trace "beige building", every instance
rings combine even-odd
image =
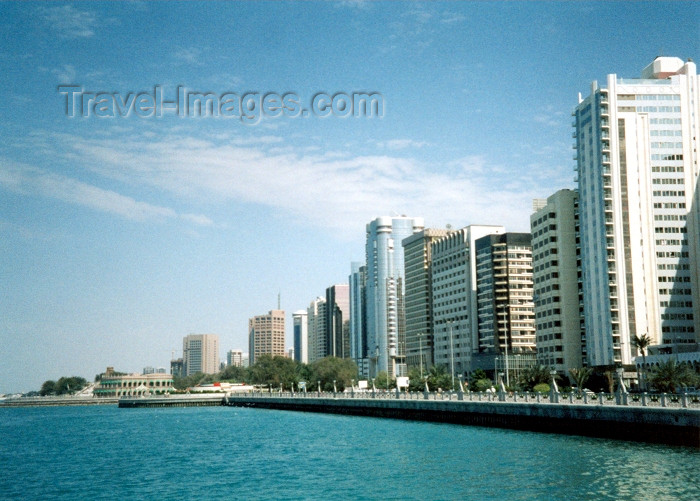
[[[255,364],[257,358],[262,355],[282,356],[286,356],[285,345],[285,312],[282,310],[271,310],[268,314],[256,316],[249,319],[249,362],[251,366]]]
[[[530,216],[531,222],[535,311],[537,358],[538,364],[553,368],[559,372],[566,374],[569,369],[582,367],[585,356],[585,341],[583,324],[583,303],[580,264],[576,242],[578,222],[577,211],[578,195],[576,191],[564,189],[552,194],[539,209]]]
[[[108,367],[93,391],[94,396],[98,398],[118,397],[127,396],[139,396],[151,394],[162,394],[174,391],[172,375],[168,374],[157,373],[151,374],[119,374],[114,372],[113,367]]]
[[[219,371],[219,339],[217,334],[191,334],[183,338],[183,374],[187,376],[197,373],[214,374]]]

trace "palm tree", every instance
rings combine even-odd
[[[643,389],[646,390],[646,349],[652,344],[652,339],[645,333],[640,337],[636,335],[632,341],[632,343],[637,349],[641,354],[643,358],[643,369],[642,373],[644,382]]]
[[[587,381],[592,373],[592,369],[588,367],[583,367],[579,369],[575,368],[568,369],[574,381],[577,386],[579,392],[582,392]]]
[[[695,386],[697,379],[695,372],[685,363],[677,364],[675,360],[669,359],[655,367],[652,377],[652,382],[659,391],[672,393],[680,389],[683,385],[688,386]]]

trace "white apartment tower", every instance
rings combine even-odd
[[[308,355],[308,363],[312,363],[326,356],[325,350],[326,334],[326,299],[319,297],[311,302],[307,310]]]
[[[587,356],[590,365],[630,364],[636,352],[631,343],[635,336],[649,335],[654,343],[672,348],[681,343],[693,343],[698,341],[700,258],[700,206],[698,198],[698,151],[700,147],[700,93],[696,65],[673,57],[658,57],[642,71],[641,79],[620,78],[614,74],[608,75],[605,88],[592,83],[590,96],[580,100],[574,112],[575,141],[580,207],[580,243]]]

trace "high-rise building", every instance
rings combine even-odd
[[[350,358],[350,331],[349,326],[350,322],[349,289],[349,284],[337,284],[326,288],[326,336],[324,346],[325,356],[332,356],[340,358]]]
[[[404,303],[404,259],[402,243],[403,239],[423,229],[423,218],[399,217],[379,217],[366,225],[366,306],[367,336],[370,377],[375,377],[379,371],[385,371],[391,376],[406,374],[405,358]]]
[[[431,243],[432,326],[434,350],[434,364],[446,367],[453,375],[466,374],[472,370],[473,354],[479,351],[478,322],[476,240],[487,235],[499,235],[506,232],[502,226],[471,225],[449,233]]]
[[[405,309],[406,362],[408,367],[421,367],[427,371],[433,364],[433,347],[432,314],[433,306],[431,282],[432,275],[431,266],[431,243],[447,234],[447,230],[427,228],[406,238],[402,242],[404,253],[405,281]]]
[[[537,355],[537,364],[553,368],[563,374],[567,374],[569,369],[583,367],[585,360],[585,339],[582,328],[583,308],[583,301],[580,277],[581,271],[576,236],[578,229],[578,193],[572,190],[564,189],[558,191],[545,200],[538,210],[531,215],[532,253]]]
[[[271,310],[268,314],[256,316],[249,319],[249,361],[250,365],[254,365],[258,357],[265,354],[275,356],[286,356],[285,347],[285,314],[283,310]]]
[[[308,351],[308,362],[312,363],[326,356],[325,350],[326,332],[326,299],[319,297],[310,303],[307,312]]]
[[[366,296],[365,292],[366,280],[366,266],[354,261],[351,265],[351,273],[349,277],[350,328],[350,343],[351,357],[357,365],[360,379],[369,377],[366,317]]]
[[[630,364],[637,352],[632,343],[636,336],[649,335],[653,343],[669,349],[698,341],[700,309],[698,282],[700,278],[700,219],[697,188],[699,170],[698,161],[700,146],[700,85],[695,64],[672,57],[658,57],[642,71],[641,79],[621,78],[614,74],[608,75],[605,88],[593,81],[590,96],[579,100],[574,119],[580,214],[580,239],[587,357],[590,365]]]
[[[531,233],[508,233],[498,235],[490,235],[477,239],[475,243],[476,251],[478,324],[478,353],[499,355],[493,367],[496,372],[505,372],[506,382],[512,376],[516,376],[519,369],[536,363],[536,350],[533,291]],[[511,369],[516,369],[516,373],[512,374]]]
[[[293,313],[294,356],[294,360],[303,363],[308,363],[308,313],[304,310],[300,310]]]
[[[229,350],[227,353],[227,365],[230,366],[243,367],[243,352],[239,349],[235,350]]]
[[[219,337],[215,334],[191,334],[183,338],[183,374],[187,376],[198,373],[211,374],[216,374],[219,370]]]

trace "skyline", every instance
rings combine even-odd
[[[528,231],[532,198],[545,198],[561,188],[574,188],[571,115],[579,93],[587,96],[591,80],[602,82],[609,72],[634,79],[660,53],[685,59],[698,57],[698,6],[690,2],[532,3],[369,3],[365,2],[229,4],[115,4],[79,3],[2,3],[0,71],[7,76],[0,105],[0,248],[2,253],[0,335],[3,345],[0,393],[37,389],[47,379],[76,375],[90,379],[109,365],[126,372],[167,365],[187,334],[218,333],[222,352],[247,346],[247,320],[276,308],[278,292],[287,315],[285,348],[292,345],[291,313],[304,308],[332,284],[347,283],[351,261],[364,261],[365,225],[378,216],[403,214],[424,219],[426,227],[502,225],[510,232]],[[296,93],[305,104],[315,93],[379,92],[386,102],[383,118],[274,117],[249,125],[237,119],[180,117],[68,118],[60,85],[76,85],[88,91],[127,94],[163,87],[170,96],[179,85],[205,92]]]

